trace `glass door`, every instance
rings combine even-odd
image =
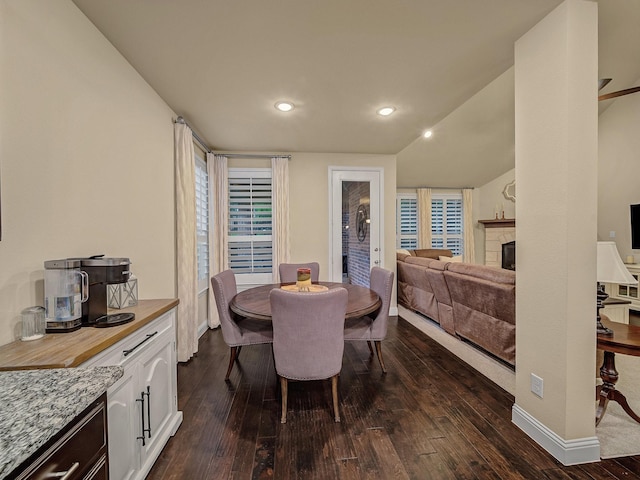
[[[369,287],[370,270],[374,266],[382,266],[382,219],[380,207],[381,203],[380,197],[382,172],[378,169],[342,169],[330,167],[331,197],[330,213],[331,223],[330,254],[330,280],[336,282],[352,283]]]

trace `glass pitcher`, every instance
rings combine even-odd
[[[80,270],[80,260],[58,260],[46,261],[44,274],[45,286],[45,305],[47,330],[54,330],[67,331],[81,326],[82,308],[81,303],[86,301],[88,297],[88,276],[85,272]]]

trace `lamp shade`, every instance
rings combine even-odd
[[[600,241],[597,244],[597,282],[621,284],[637,284],[638,280],[632,276],[624,265],[618,252],[615,242],[609,241],[610,242]]]

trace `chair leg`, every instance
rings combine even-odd
[[[370,353],[371,356],[375,354],[374,353],[371,343],[371,341],[367,341],[367,343]]]
[[[235,361],[237,357],[239,349],[239,347],[230,347],[230,358],[228,367],[225,378],[225,381],[228,380],[233,367]]]
[[[281,422],[282,424],[286,423],[287,409],[288,385],[288,380],[284,377],[280,376],[281,392],[282,401],[281,402]]]
[[[331,378],[332,384],[332,395],[333,399],[334,417],[335,422],[339,423],[341,419],[340,418],[338,399],[338,375],[336,375]]]
[[[383,373],[387,373],[386,367],[385,367],[382,354],[381,345],[381,341],[375,341],[376,349],[379,362]]]

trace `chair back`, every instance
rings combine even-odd
[[[276,371],[279,376],[294,380],[316,380],[329,378],[340,373],[344,348],[344,320],[346,312],[348,295],[346,289],[339,287],[325,292],[309,293],[284,291],[280,289],[272,290],[270,296],[273,331],[273,351]]]
[[[389,312],[394,280],[394,272],[378,267],[372,267],[370,277],[370,289],[377,293],[381,300],[382,304],[375,318],[371,327],[371,339],[384,339],[387,333]]]
[[[309,263],[281,263],[279,266],[279,274],[281,283],[289,283],[297,281],[297,268],[309,268],[311,271],[311,282],[318,282],[319,278],[319,262],[311,262]]]
[[[242,335],[241,331],[231,316],[231,312],[229,306],[231,300],[237,293],[237,286],[234,273],[230,270],[225,270],[215,275],[211,278],[211,282],[221,325],[222,332],[225,343],[230,346],[236,346],[242,341]]]

